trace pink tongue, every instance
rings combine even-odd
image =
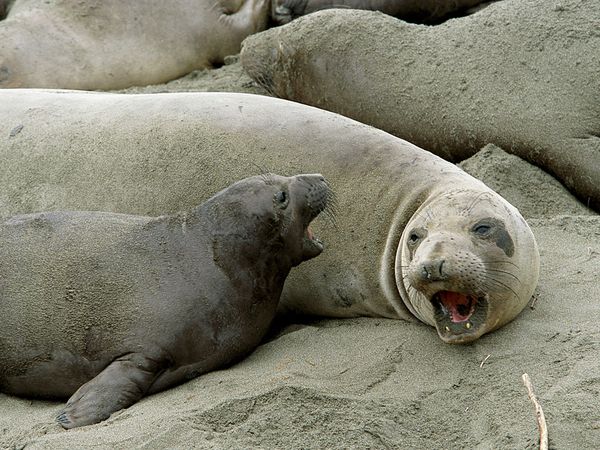
[[[452,322],[462,322],[467,320],[470,318],[473,309],[468,297],[463,294],[454,292],[444,291],[439,294],[442,302],[447,310],[450,312]],[[459,306],[463,306],[459,309],[464,312],[466,311],[465,315],[461,314],[458,309]]]
[[[313,240],[314,236],[314,235],[311,229],[310,230],[310,226],[308,226],[306,230],[306,235],[309,240]]]

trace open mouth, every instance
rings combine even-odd
[[[308,257],[312,257],[316,256],[322,252],[324,248],[322,241],[316,237],[308,225],[306,229],[305,229],[303,242],[304,254]]]
[[[457,292],[447,291],[439,291],[432,296],[431,301],[435,311],[435,318],[437,331],[441,338],[447,342],[466,342],[475,339],[481,335],[483,330],[481,329],[485,322],[487,314],[488,304],[487,295],[479,296]]]

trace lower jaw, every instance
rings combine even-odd
[[[484,334],[486,330],[484,326],[473,326],[467,328],[468,321],[457,323],[449,322],[440,324],[437,320],[436,323],[436,329],[440,338],[446,343],[455,344],[462,344],[474,341]]]

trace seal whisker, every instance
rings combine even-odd
[[[273,84],[271,79],[265,75],[261,74],[259,70],[254,70],[248,69],[250,73],[250,70],[254,75],[254,79],[258,85],[267,91],[268,94],[272,96],[276,96],[276,92],[273,88]]]
[[[483,263],[487,265],[490,264],[509,264],[513,266],[518,269],[519,269],[519,266],[511,261],[505,260],[504,261],[500,260],[494,261],[482,260]]]
[[[520,300],[520,297],[514,289],[508,285],[496,279],[491,277],[487,277],[485,281],[484,280],[483,285],[486,289],[490,289],[494,286],[492,284],[487,282],[492,282],[499,286],[503,287],[505,289],[509,290],[514,294],[516,298]]]
[[[272,184],[272,178],[273,172],[270,170],[265,166],[260,165],[252,160],[251,165],[254,166],[259,171],[259,175],[263,180],[266,184]]]
[[[521,282],[517,275],[507,271],[500,270],[487,267],[486,270],[489,272],[493,272],[500,273],[505,275],[510,276],[520,283]]]

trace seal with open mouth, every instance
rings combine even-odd
[[[264,336],[274,316],[284,282],[291,268],[322,253],[323,245],[307,226],[326,207],[332,194],[325,179],[319,174],[284,177],[270,174],[248,178],[234,184],[186,213],[155,218],[102,212],[50,212],[16,216],[0,224],[0,315],[4,324],[0,329],[0,391],[29,397],[70,398],[57,420],[66,429],[99,422],[114,412],[131,405],[147,394],[156,392],[232,362],[252,351]]]
[[[414,214],[404,230],[396,258],[396,280],[410,300],[407,305],[415,315],[425,322],[434,325],[443,340],[450,343],[461,343],[470,341],[499,326],[507,317],[516,312],[522,283],[528,283],[524,272],[520,273],[516,268],[529,266],[537,271],[540,263],[534,258],[529,261],[519,261],[515,246],[526,245],[519,216],[509,213],[510,206],[498,201],[498,197],[485,193],[475,196],[469,190],[459,189],[446,192],[427,202]]]
[[[0,135],[10,136],[0,140],[0,167],[7,168],[0,180],[0,215],[52,209],[90,209],[143,214],[182,209],[221,186],[243,176],[258,165],[279,173],[317,172],[325,174],[336,194],[335,222],[321,221],[316,229],[328,245],[326,253],[294,270],[286,280],[280,306],[293,312],[328,317],[368,316],[412,320],[419,319],[435,327],[433,295],[455,313],[455,321],[465,317],[466,300],[446,295],[443,290],[487,299],[487,312],[484,321],[458,327],[447,323],[437,326],[445,342],[468,342],[513,320],[529,301],[538,281],[539,255],[533,233],[517,209],[490,188],[447,161],[389,134],[339,115],[296,103],[264,96],[230,93],[190,93],[137,95],[29,90],[0,90]],[[462,262],[466,251],[480,258],[480,264],[471,264],[461,275],[466,287],[461,287],[457,276],[431,287],[425,281],[408,284],[408,264],[427,259],[427,248],[446,254],[441,276],[450,275],[453,258]],[[406,253],[413,228],[424,241],[413,249],[413,259]],[[489,237],[472,230],[483,220],[491,229]],[[469,281],[478,271],[478,282]],[[452,333],[443,332],[448,325]],[[461,332],[460,339],[451,334]]]

